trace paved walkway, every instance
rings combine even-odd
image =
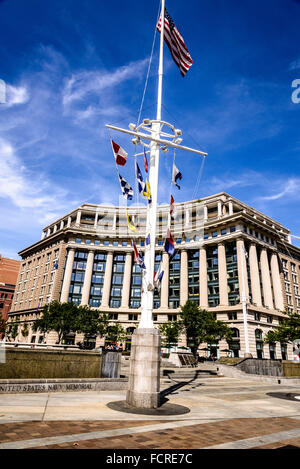
[[[107,392],[98,391],[34,394],[1,394],[0,399],[0,449],[39,448],[43,449],[52,448],[85,449],[89,448],[108,449],[196,449],[282,448],[300,449],[300,401],[275,398],[266,394],[270,392],[300,393],[300,386],[284,386],[254,381],[221,377],[207,377],[198,379],[171,392],[167,397],[171,403],[182,405],[190,408],[190,413],[176,416],[149,416],[124,413],[113,410],[107,407],[108,402],[125,400],[126,391]],[[174,381],[164,382],[163,388],[172,388]]]

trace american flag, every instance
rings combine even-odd
[[[186,46],[182,37],[166,9],[165,10],[164,39],[166,43],[177,66],[179,67],[181,75],[184,77],[190,67],[193,63],[193,61]],[[157,30],[161,33],[161,16],[157,25]]]

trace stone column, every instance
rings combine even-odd
[[[180,305],[184,305],[188,299],[188,255],[186,250],[182,249],[181,251],[181,255],[180,276]]]
[[[237,260],[238,268],[239,286],[240,302],[242,299],[243,292],[247,298],[249,296],[248,280],[246,259],[244,251],[245,247],[244,246],[244,240],[242,239],[237,239]]]
[[[130,291],[131,285],[132,260],[132,253],[127,251],[126,256],[124,274],[123,281],[122,296],[122,300],[121,307],[124,308],[128,308],[129,306]]]
[[[81,217],[81,210],[78,210],[76,218],[76,225],[80,225]]]
[[[163,254],[163,265],[164,273],[161,284],[161,308],[168,308],[169,285],[169,257],[168,253],[164,251]]]
[[[273,252],[271,256],[271,269],[273,288],[274,298],[275,302],[275,306],[278,310],[282,311],[284,310],[284,306],[282,290],[281,283],[279,268],[278,262],[277,253]]]
[[[94,251],[89,251],[87,261],[85,274],[83,287],[82,290],[82,294],[81,305],[88,305],[89,303],[90,290],[92,277],[94,260]]]
[[[70,227],[71,226],[71,222],[72,220],[71,216],[69,216],[67,222],[67,227]]]
[[[263,284],[264,300],[265,306],[266,306],[271,309],[273,309],[273,301],[271,283],[270,272],[269,267],[268,256],[266,248],[263,248],[261,251],[260,261],[261,265],[262,283]]]
[[[229,207],[229,215],[233,215],[233,202],[231,201],[230,200],[228,205]]]
[[[208,210],[207,206],[204,206],[204,222],[208,220]]]
[[[220,201],[218,201],[218,206],[217,204],[218,208],[218,217],[222,217],[222,202]]]
[[[221,243],[218,243],[218,265],[219,287],[219,291],[220,305],[228,305],[228,290],[227,277],[226,256],[225,245],[222,241]]]
[[[64,220],[61,220],[60,225],[60,229],[63,229],[64,227]]]
[[[97,228],[98,218],[98,212],[95,213],[94,228]]]
[[[67,302],[69,297],[69,292],[70,286],[73,267],[75,253],[75,249],[71,248],[70,248],[68,252],[68,255],[65,269],[63,282],[60,301],[63,302]]]
[[[199,279],[200,301],[200,305],[203,309],[208,307],[208,296],[207,275],[207,268],[206,249],[203,245],[199,251]]]
[[[104,282],[103,288],[102,301],[101,305],[105,307],[109,306],[110,293],[111,285],[112,274],[113,260],[113,253],[108,251],[107,255],[105,271]]]
[[[251,282],[252,302],[254,303],[258,306],[262,306],[261,287],[260,283],[259,270],[257,255],[256,244],[251,242],[249,250],[249,256],[250,276]]]

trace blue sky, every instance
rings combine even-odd
[[[42,228],[82,203],[118,203],[120,190],[114,164],[106,123],[127,127],[128,122],[137,122],[160,2],[85,0],[54,0],[47,2],[40,0],[0,0],[0,78],[6,82],[6,104],[0,104],[0,216],[2,221],[0,232],[0,251],[3,256],[18,258],[17,252],[39,240]],[[292,81],[300,78],[300,2],[296,0],[186,0],[166,1],[168,10],[184,38],[195,64],[183,79],[165,47],[163,102],[163,118],[183,130],[183,144],[201,149],[208,152],[199,186],[195,185],[202,158],[178,151],[175,162],[183,174],[181,190],[173,193],[176,202],[224,191],[272,217],[291,229],[292,234],[300,236],[299,202],[300,164],[300,105],[292,102]],[[158,50],[157,35],[142,117],[155,118]],[[160,157],[159,203],[168,202],[172,153]],[[111,134],[132,156],[133,148],[129,138],[123,135]],[[134,186],[133,162],[131,158],[121,174]]]

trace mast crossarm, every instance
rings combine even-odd
[[[106,123],[106,127],[110,129],[115,130],[131,135],[135,136],[141,139],[144,139],[152,141],[159,144],[183,150],[202,155],[203,156],[207,156],[207,153],[194,149],[184,146],[165,140],[153,137],[154,136],[149,135],[139,132],[135,132],[131,130],[124,129],[114,126],[107,124]]]

